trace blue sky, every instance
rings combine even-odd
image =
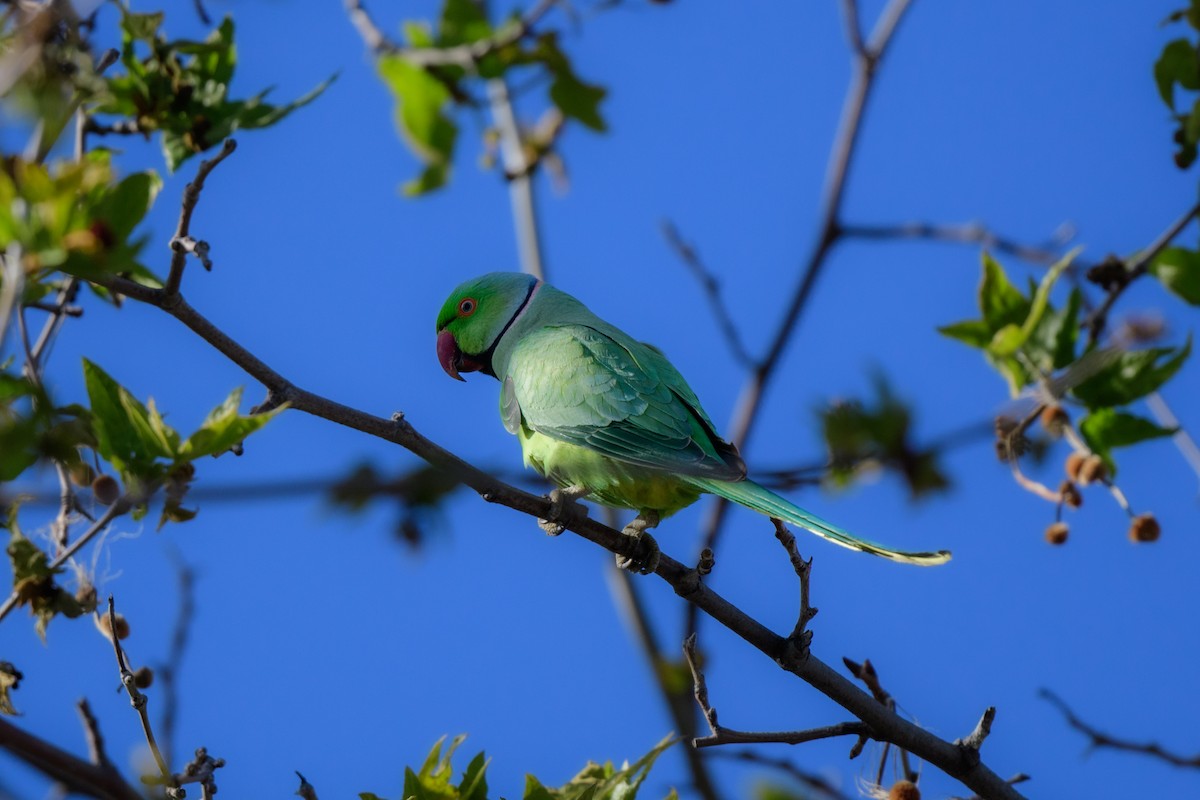
[[[518,796],[525,772],[562,784],[587,760],[637,758],[672,728],[639,649],[609,590],[610,555],[571,535],[547,540],[531,520],[462,492],[434,524],[434,539],[416,555],[396,543],[392,508],[350,518],[318,498],[202,505],[198,520],[160,533],[125,519],[99,551],[98,571],[133,625],[130,653],[151,664],[165,655],[177,602],[171,547],[198,571],[197,607],[182,684],[179,751],[203,744],[229,763],[219,776],[222,797],[290,795],[299,768],[325,797],[399,796],[404,764],[418,763],[438,736],[470,733],[465,751],[487,750],[494,795]],[[906,713],[945,739],[967,734],[986,705],[1000,709],[983,757],[1000,775],[1029,772],[1031,796],[1184,796],[1195,792],[1195,774],[1087,745],[1036,692],[1049,686],[1103,730],[1190,753],[1200,701],[1184,673],[1200,654],[1200,630],[1192,617],[1198,481],[1169,441],[1148,443],[1122,455],[1120,483],[1137,508],[1156,512],[1165,534],[1153,547],[1129,544],[1124,516],[1101,490],[1088,489],[1065,548],[1041,540],[1054,509],[1017,488],[985,439],[945,455],[953,493],[915,505],[893,477],[835,493],[809,489],[792,497],[849,529],[899,547],[950,547],[956,560],[942,569],[910,569],[800,538],[802,552],[813,556],[814,654],[829,662],[870,657]],[[213,274],[190,268],[184,290],[192,304],[296,384],[381,416],[401,409],[418,430],[476,464],[517,469],[520,449],[497,420],[497,386],[486,377],[450,382],[434,359],[433,320],[447,292],[466,277],[517,266],[505,184],[477,166],[480,120],[466,117],[451,186],[416,202],[397,192],[419,169],[394,132],[390,100],[339,3],[208,2],[211,13],[235,15],[240,61],[234,89],[289,100],[338,71],[327,94],[274,129],[239,135],[239,150],[211,177],[192,229],[212,244]],[[730,309],[754,353],[768,343],[815,236],[820,188],[850,69],[837,2],[728,6],[628,3],[568,27],[564,42],[581,76],[608,86],[606,135],[571,129],[562,143],[571,189],[560,196],[541,180],[539,210],[550,278],[608,320],[665,349],[721,426],[730,418],[743,380],[695,283],[664,242],[658,224],[669,217],[722,277]],[[1038,243],[1069,221],[1088,260],[1143,247],[1195,201],[1195,176],[1172,165],[1171,126],[1151,78],[1152,63],[1174,32],[1158,27],[1176,2],[961,3],[917,1],[884,62],[846,194],[847,223],[982,221],[1007,236]],[[834,398],[864,395],[877,368],[915,405],[919,440],[991,417],[1008,399],[1004,384],[975,351],[937,335],[934,327],[974,315],[979,249],[945,244],[845,242],[835,250],[781,367],[745,456],[753,471],[822,458],[815,411]],[[237,384],[257,403],[261,389],[186,329],[157,310],[129,303],[119,313],[94,304],[62,333],[50,367],[60,397],[83,397],[79,358],[85,354],[189,430]],[[137,755],[140,729],[118,687],[111,651],[87,622],[54,621],[44,648],[23,618],[0,624],[0,653],[27,674],[16,699],[25,728],[83,752],[73,701],[88,696],[118,764]],[[289,412],[248,442],[245,456],[202,463],[197,487],[339,474],[368,459],[384,470],[413,467],[413,456],[349,430]],[[701,627],[711,698],[726,725],[744,730],[805,728],[844,720],[844,712],[711,622]],[[795,578],[766,521],[744,511],[732,515],[711,585],[776,631],[789,631],[796,611]],[[869,766],[844,760],[851,741],[763,748],[852,790]],[[1147,279],[1125,294],[1118,312],[1161,312],[1175,342],[1194,329],[1195,315]],[[162,270],[189,164],[168,182],[149,221],[151,265]],[[678,647],[684,608],[664,582],[638,579],[666,647]],[[656,537],[669,555],[694,560],[704,502],[666,522]],[[1183,423],[1196,431],[1200,372],[1193,358],[1164,393]],[[0,796],[41,797],[35,776],[0,755]],[[729,797],[744,796],[768,771],[711,761]],[[435,14],[435,3],[374,3],[383,28]],[[686,787],[678,750],[652,773],[646,797]],[[187,3],[175,3],[166,22],[172,35],[203,35]],[[970,793],[929,767],[921,780],[928,798]],[[128,142],[126,169],[162,165],[155,146]],[[1056,484],[1065,448],[1038,475]],[[863,2],[862,20],[872,22],[882,3]],[[1003,258],[1020,280],[1036,271]]]

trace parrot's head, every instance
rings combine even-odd
[[[461,372],[480,371],[494,376],[491,362],[494,351],[501,338],[526,308],[540,282],[533,276],[523,273],[491,273],[463,283],[453,291],[442,307],[437,318],[437,356],[442,367],[453,379],[462,380]]]

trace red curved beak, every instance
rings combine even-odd
[[[460,381],[465,381],[459,373],[459,369],[462,365],[462,354],[452,333],[446,329],[438,333],[436,348],[438,360],[445,372],[451,377]]]

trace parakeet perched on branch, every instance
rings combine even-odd
[[[934,565],[949,561],[950,552],[899,552],[859,538],[807,512],[778,495],[746,478],[746,467],[735,446],[721,439],[691,388],[661,352],[600,319],[576,299],[524,273],[491,273],[462,284],[449,297],[437,316],[437,356],[450,377],[463,381],[460,372],[480,371],[501,381],[500,410],[505,428],[520,439],[525,463],[561,487],[552,493],[552,519],[541,521],[549,533],[561,532],[560,519],[566,504],[585,496],[602,504],[636,510],[639,516],[624,531],[645,541],[647,557],[636,563],[620,559],[624,568],[653,572],[658,552],[645,530],[711,492],[767,516],[799,526],[844,547],[911,564]]]

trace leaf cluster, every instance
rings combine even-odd
[[[837,402],[820,411],[820,422],[829,457],[828,479],[836,486],[846,486],[867,466],[878,466],[895,471],[904,481],[912,498],[917,499],[948,488],[951,482],[938,463],[939,454],[936,448],[919,448],[912,440],[912,414],[909,406],[896,396],[885,377],[877,374],[874,383],[874,399],[870,402],[852,400]]]
[[[120,25],[122,72],[107,79],[107,96],[94,108],[95,113],[118,116],[131,120],[142,134],[162,132],[162,148],[168,169],[174,171],[190,157],[214,147],[237,130],[269,127],[319,96],[334,78],[329,78],[298,99],[282,105],[267,103],[267,89],[246,99],[230,99],[230,86],[237,60],[233,19],[226,17],[205,40],[167,39],[162,30],[164,13],[135,13],[123,7]]]
[[[1031,282],[1027,294],[1014,287],[1002,266],[988,252],[983,253],[978,301],[981,317],[938,328],[942,334],[982,351],[988,363],[1004,377],[1014,398],[1028,387],[1055,403],[1064,397],[1086,407],[1088,414],[1078,425],[1090,448],[1106,462],[1111,474],[1116,473],[1110,450],[1174,433],[1146,419],[1120,409],[1156,391],[1175,374],[1191,352],[1190,338],[1181,346],[1127,351],[1116,348],[1079,348],[1082,298],[1078,289],[1072,289],[1064,306],[1056,310],[1050,300],[1050,291],[1060,274],[1069,266],[1073,253],[1054,265],[1038,283]]]
[[[590,762],[572,779],[560,787],[548,787],[532,775],[527,775],[522,800],[634,800],[656,759],[677,740],[669,735],[635,762],[618,768],[610,762],[603,764]],[[450,758],[467,737],[461,735],[454,738],[443,752],[444,738],[436,743],[419,769],[406,768],[402,796],[406,800],[488,800],[488,787],[485,775],[489,762],[482,751],[474,756],[456,783]],[[374,792],[359,793],[360,800],[385,800]],[[666,800],[677,800],[677,794],[671,789]]]
[[[607,90],[579,78],[568,56],[561,49],[556,31],[548,31],[532,37],[518,14],[498,25],[491,24],[481,6],[471,0],[445,0],[436,28],[428,22],[408,22],[403,26],[408,48],[383,52],[377,57],[377,73],[396,99],[395,121],[406,144],[424,166],[420,175],[402,186],[405,195],[419,195],[444,186],[448,179],[459,132],[458,112],[479,105],[473,94],[478,83],[518,75],[532,84],[546,84],[548,103],[566,119],[575,121],[598,133],[607,129],[599,108]],[[434,51],[463,53],[456,63],[425,64],[416,54]],[[537,154],[553,145],[532,135],[522,144]]]
[[[236,387],[206,418],[198,429],[185,439],[167,424],[152,399],[145,405],[98,366],[84,359],[84,376],[91,407],[90,417],[95,435],[96,452],[117,469],[131,494],[142,498],[153,488],[164,487],[166,497],[159,524],[160,529],[167,521],[180,522],[192,519],[196,512],[182,507],[182,500],[195,473],[193,462],[206,456],[216,456],[236,447],[248,436],[265,425],[281,408],[267,413],[248,416],[239,414],[242,390]],[[144,514],[145,500],[139,504],[139,511]]]

